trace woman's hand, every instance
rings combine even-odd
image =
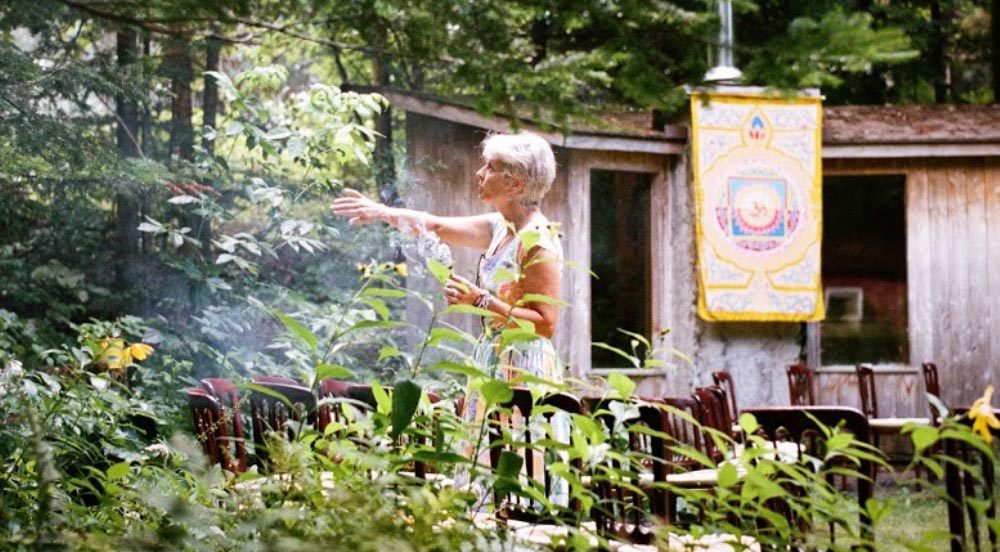
[[[444,292],[446,300],[449,305],[461,304],[474,305],[476,300],[484,292],[467,279],[459,275],[453,273],[449,278],[444,287]]]
[[[388,209],[385,205],[373,201],[354,189],[345,188],[343,194],[334,200],[331,206],[333,213],[337,215],[351,217],[348,222],[353,225],[358,224],[363,224],[375,221],[380,220],[384,217]]]

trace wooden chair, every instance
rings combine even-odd
[[[856,366],[860,397],[861,411],[867,416],[872,435],[873,445],[881,450],[880,441],[882,436],[900,435],[904,426],[911,423],[920,424],[931,424],[931,418],[907,417],[881,417],[879,412],[874,370],[870,364],[863,363]],[[897,458],[897,463],[906,463],[907,458]]]
[[[229,434],[222,408],[218,400],[207,391],[199,388],[190,388],[185,390],[191,412],[194,432],[202,446],[203,451],[211,464],[219,464],[225,469],[229,469],[227,458],[221,452],[229,446]]]
[[[733,429],[735,421],[731,418],[726,399],[725,390],[717,386],[697,387],[692,394],[698,403],[701,410],[701,420],[706,428],[715,430],[726,442],[721,444],[730,450],[737,440]],[[721,456],[716,461],[722,461]]]
[[[736,397],[734,380],[729,372],[725,370],[712,372],[712,376],[714,384],[723,390],[725,394],[725,400],[730,420],[735,424],[739,418],[739,410]],[[734,424],[734,431],[736,427]]]
[[[224,461],[223,467],[238,474],[246,471],[248,465],[245,438],[238,387],[228,379],[220,378],[205,378],[200,381],[212,396],[221,404],[223,420],[231,420],[232,435],[228,440],[220,450]]]
[[[871,434],[867,417],[857,409],[837,406],[779,407],[748,408],[742,411],[753,415],[759,425],[758,434],[767,440],[769,448],[778,451],[788,451],[790,447],[782,446],[782,441],[795,443],[791,450],[796,451],[798,463],[818,470],[856,478],[857,495],[861,536],[864,542],[862,549],[873,546],[872,524],[865,503],[873,497],[874,464],[864,455],[859,455],[857,468],[852,467],[836,457],[828,458],[822,448],[826,441],[823,428],[839,428],[852,434],[858,442],[871,444]],[[792,519],[791,508],[773,501],[766,506],[790,517],[789,521],[794,523],[811,522],[811,520]],[[831,519],[831,540],[835,537]],[[793,483],[792,490],[798,486]]]
[[[860,396],[861,411],[869,418],[869,423],[873,432],[876,436],[882,434],[898,434],[906,423],[930,424],[932,419],[919,417],[905,418],[888,418],[880,416],[875,379],[874,368],[869,364],[862,363],[856,366]],[[936,387],[936,371],[933,376],[934,380],[931,385]]]
[[[791,406],[811,406],[816,404],[816,395],[813,368],[802,364],[793,364],[786,367],[786,372]]]
[[[622,400],[603,397],[584,399],[584,403],[590,413],[604,424],[612,438],[613,445],[624,445],[625,451],[618,450],[627,460],[623,463],[615,457],[593,471],[593,487],[598,498],[590,513],[600,535],[637,544],[649,544],[652,540],[654,519],[666,517],[665,487],[667,467],[664,461],[667,433],[662,405],[654,399],[636,399]],[[636,412],[636,417],[624,420],[614,417],[615,410]],[[626,407],[620,410],[615,408],[615,402]],[[616,443],[615,438],[623,439]]]
[[[711,492],[718,484],[717,464],[724,459],[723,453],[716,445],[711,435],[711,423],[705,419],[706,409],[702,402],[697,399],[697,393],[688,396],[671,396],[659,398],[658,402],[663,405],[661,425],[668,437],[661,461],[666,467],[664,494],[662,502],[666,507],[665,518],[669,524],[686,525],[691,519],[681,519],[679,508],[680,499],[684,498],[686,504],[696,510],[696,514],[700,519],[704,513],[698,506],[696,496],[700,493]],[[698,457],[710,459],[713,464],[707,465]]]
[[[552,435],[540,435],[536,416],[539,410],[544,410],[543,418],[551,425],[560,423],[555,414],[571,415],[583,413],[580,399],[565,393],[558,393],[542,396],[536,404],[528,388],[514,387],[511,399],[489,414],[489,456],[492,470],[501,476],[495,488],[494,499],[498,518],[524,521],[533,523],[555,519],[568,520],[579,523],[581,516],[581,507],[578,498],[563,496],[558,486],[566,483],[553,476],[546,464],[551,458],[560,456],[558,445],[552,446],[554,439]],[[505,484],[504,478],[511,479],[509,470],[512,457],[519,458],[521,467],[518,477],[522,485],[537,485],[553,506],[553,510],[541,510],[536,502],[524,494],[517,492],[517,485],[509,481]],[[571,462],[570,469],[582,473],[582,462],[577,458]],[[566,505],[559,504],[565,498]]]
[[[266,465],[270,460],[265,436],[270,432],[291,439],[302,433],[307,425],[317,426],[317,400],[311,389],[298,385],[282,383],[255,381],[253,385],[268,389],[270,394],[251,388],[250,405],[253,439],[258,459]]]

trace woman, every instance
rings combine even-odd
[[[391,207],[373,201],[349,188],[331,204],[334,214],[350,217],[351,225],[383,220],[398,229],[417,233],[432,232],[447,244],[483,249],[476,284],[453,272],[443,289],[448,304],[473,305],[493,313],[492,319],[484,321],[484,334],[475,348],[474,357],[480,367],[493,371],[499,368],[507,380],[522,372],[556,383],[562,383],[562,369],[551,342],[559,316],[562,251],[554,227],[540,210],[540,203],[555,178],[555,160],[550,145],[538,135],[523,132],[514,134],[492,134],[482,142],[483,166],[476,172],[479,199],[495,208],[496,212],[473,216],[443,217],[416,210]],[[528,342],[520,341],[499,352],[499,329],[519,324],[528,323],[540,338]],[[530,300],[543,296],[553,300]]]

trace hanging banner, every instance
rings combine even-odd
[[[816,321],[824,317],[820,267],[822,202],[821,158],[821,98],[714,93],[692,93],[692,141],[699,284],[698,316],[708,321]]]

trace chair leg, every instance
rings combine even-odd
[[[986,455],[982,455],[982,465],[984,489],[984,497],[987,501],[988,506],[986,511],[988,532],[991,545],[991,550],[994,552],[998,551],[998,537],[995,526],[989,522],[996,519],[997,509],[994,467],[991,460]]]
[[[965,511],[963,507],[964,501],[964,491],[959,467],[952,461],[948,461],[945,466],[946,491],[949,499],[947,506],[949,525],[951,536],[951,552],[965,552]],[[945,455],[956,459],[959,446],[954,440],[949,439],[945,441]]]
[[[966,514],[968,517],[971,534],[975,551],[980,552],[980,538],[979,521],[978,516],[972,504],[966,501]],[[972,473],[967,470],[964,474],[963,480],[965,487],[965,496],[968,498],[974,498],[976,494],[975,491],[975,481]]]

